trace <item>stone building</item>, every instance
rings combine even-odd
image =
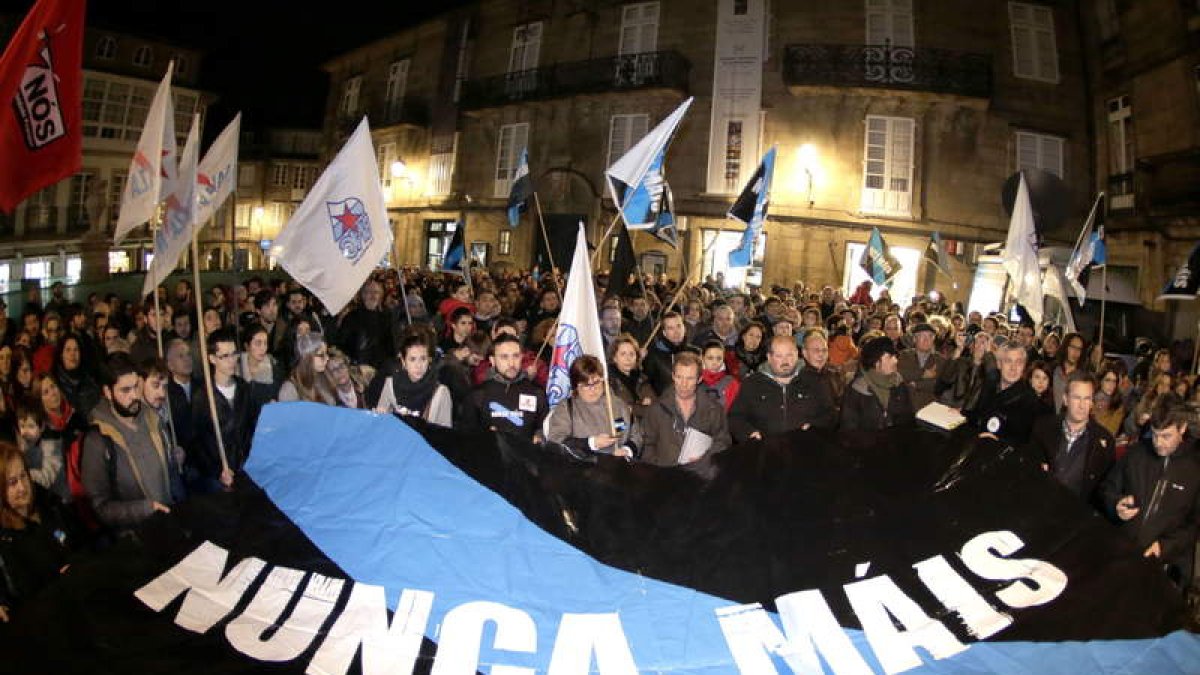
[[[633,240],[646,271],[719,272],[742,227],[724,215],[766,148],[779,148],[770,216],[754,268],[729,274],[767,285],[797,281],[841,286],[858,279],[856,259],[873,226],[878,227],[906,267],[895,287],[904,294],[945,287],[952,298],[966,300],[982,243],[1003,241],[1009,221],[1000,199],[1002,183],[1019,168],[1040,168],[1060,176],[1068,187],[1072,225],[1048,234],[1066,245],[1090,206],[1094,177],[1083,35],[1075,3],[867,0],[862,3],[661,0],[643,3],[482,0],[337,57],[325,65],[332,84],[324,125],[329,148],[336,148],[363,111],[371,118],[384,181],[391,183],[390,219],[397,232],[395,263],[436,264],[450,225],[464,215],[468,240],[489,265],[530,266],[540,234],[536,207],[511,231],[504,222],[505,197],[521,149],[525,146],[550,240],[570,237],[581,218],[595,242],[615,214],[603,180],[606,167],[689,95],[696,98],[667,155],[667,173],[683,238],[676,252],[642,232]],[[951,291],[919,257],[934,229],[951,243],[958,289]]]
[[[201,115],[201,124],[214,96],[197,88],[203,57],[202,50],[155,38],[89,25],[85,32],[83,52],[83,155],[81,172],[25,199],[12,214],[0,214],[0,292],[21,279],[99,280],[111,273],[143,270],[153,245],[146,228],[139,228],[118,247],[112,247],[112,232],[117,220],[124,183],[150,102],[169,62],[175,61],[173,94],[175,131],[181,150],[195,113]],[[0,44],[6,44],[23,17],[0,15]]]

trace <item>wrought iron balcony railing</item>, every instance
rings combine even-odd
[[[364,114],[368,115],[370,125],[373,130],[396,125],[428,126],[430,122],[429,105],[425,100],[409,97],[394,101],[370,102],[353,114],[339,113],[336,124],[338,135],[346,136],[353,132],[361,120]]]
[[[790,87],[820,86],[861,87],[930,92],[978,98],[990,98],[992,91],[991,56],[932,48],[920,48],[879,45],[797,44],[785,47],[783,75],[785,84]]]
[[[464,109],[471,110],[530,100],[537,100],[583,94],[654,88],[667,88],[687,91],[690,63],[679,53],[671,51],[650,52],[555,64],[540,68],[469,80],[463,86],[461,104]]]

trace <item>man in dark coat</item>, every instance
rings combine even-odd
[[[803,368],[798,368],[798,353],[792,336],[774,336],[769,343],[766,366],[745,378],[729,413],[729,425],[732,436],[738,443],[760,439],[765,435],[810,428],[829,429],[837,423],[837,412],[830,383],[822,377],[820,371],[806,364]]]
[[[694,347],[690,347],[686,342],[686,326],[681,315],[673,311],[663,315],[660,334],[649,347],[643,362],[643,370],[646,374],[656,395],[660,396],[672,383],[672,366],[676,355],[684,351],[699,352]]]
[[[622,331],[631,335],[638,341],[639,345],[645,344],[654,329],[655,322],[650,310],[649,299],[642,295],[638,295],[628,299],[628,313],[624,320]]]
[[[466,427],[473,430],[512,433],[534,441],[541,435],[542,422],[549,410],[545,391],[531,381],[521,367],[522,349],[518,338],[508,333],[499,335],[492,345],[492,356],[493,372],[488,379],[472,391],[463,412],[463,419]]]
[[[895,342],[887,336],[880,336],[867,341],[861,351],[860,358],[861,370],[844,393],[841,416],[841,430],[846,431],[880,431],[892,428],[913,425],[915,414],[908,387],[904,386],[897,369],[898,360]]]
[[[354,363],[367,364],[378,370],[385,360],[393,356],[395,351],[392,342],[392,329],[390,316],[381,306],[383,292],[380,283],[370,279],[364,286],[361,292],[361,305],[350,312],[341,322],[338,333],[342,348]]]
[[[1024,378],[1027,354],[1024,348],[1015,343],[1008,343],[1001,347],[996,355],[1000,378],[985,383],[977,407],[969,413],[968,420],[986,435],[994,439],[1020,446],[1028,443],[1033,424],[1039,410],[1037,396],[1031,386]]]
[[[1191,584],[1197,532],[1197,520],[1200,513],[1200,459],[1193,439],[1187,438],[1188,416],[1185,410],[1160,405],[1151,416],[1152,443],[1141,442],[1131,448],[1105,479],[1100,489],[1102,499],[1107,511],[1135,541],[1143,557],[1161,560],[1168,575],[1180,586],[1186,588]]]
[[[714,396],[696,395],[703,362],[694,354],[685,352],[678,355],[672,365],[672,384],[646,410],[643,419],[642,461],[659,466],[675,466],[681,463],[692,463],[724,451],[732,444],[724,409]],[[680,454],[690,433],[694,439],[703,439],[696,432],[707,437],[708,447],[697,457],[683,458]]]
[[[1090,417],[1095,387],[1094,381],[1088,373],[1078,370],[1072,373],[1068,381],[1062,415],[1044,415],[1034,423],[1030,445],[1032,458],[1053,474],[1056,479],[1084,501],[1099,506],[1097,488],[1115,461],[1115,439],[1106,429]]]
[[[938,380],[946,367],[946,359],[934,349],[936,331],[931,324],[921,323],[914,327],[911,333],[913,347],[902,351],[899,355],[898,369],[905,385],[910,387],[914,409],[919,410],[935,400]]]

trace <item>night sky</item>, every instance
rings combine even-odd
[[[320,127],[328,83],[327,76],[318,68],[323,61],[464,2],[453,0],[425,3],[401,0],[388,3],[348,0],[313,4],[272,0],[203,0],[196,2],[152,0],[91,0],[88,4],[88,23],[171,41],[205,50],[200,87],[220,96],[210,111],[205,135],[212,138],[239,109],[243,112],[243,128],[274,126]],[[0,11],[24,15],[33,4],[32,0],[0,0]]]

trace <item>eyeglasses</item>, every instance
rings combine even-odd
[[[602,385],[604,381],[603,379],[595,379],[579,385],[579,388],[593,389]]]

